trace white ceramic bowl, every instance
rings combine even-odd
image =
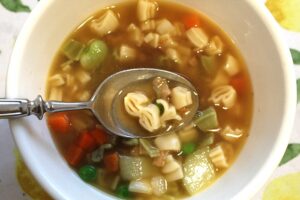
[[[247,142],[236,161],[226,174],[205,191],[194,196],[190,199],[246,199],[251,197],[263,184],[278,164],[286,147],[294,118],[296,101],[295,84],[291,62],[288,50],[281,40],[278,27],[263,5],[259,5],[252,0],[176,0],[176,2],[183,3],[198,9],[207,15],[221,26],[232,38],[241,51],[248,66],[254,90],[254,115],[250,135]],[[30,16],[17,40],[9,68],[7,84],[7,97],[27,97],[33,100],[38,94],[45,95],[45,80],[55,54],[62,43],[72,30],[93,13],[105,6],[114,4],[122,0],[103,1],[99,0],[47,0],[39,3]],[[85,183],[71,170],[56,149],[44,120],[40,121],[34,117],[24,119],[10,121],[11,128],[18,146],[26,163],[43,187],[56,199],[64,199],[77,200],[109,199],[114,198]]]

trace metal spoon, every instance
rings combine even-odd
[[[198,95],[192,84],[186,79],[178,74],[169,71],[150,68],[135,68],[137,69],[132,69],[121,71],[112,75],[107,78],[100,84],[90,100],[86,102],[71,102],[49,101],[44,101],[40,95],[34,100],[32,101],[25,99],[0,99],[0,119],[3,118],[7,119],[12,118],[18,118],[32,115],[36,115],[39,119],[43,118],[44,113],[48,112],[50,113],[77,110],[82,110],[84,109],[92,111],[97,120],[111,133],[120,136],[130,138],[139,138],[156,137],[179,129],[191,122],[198,109],[199,100],[198,99]],[[156,133],[155,135],[150,133],[146,135],[136,132],[130,132],[120,125],[118,118],[112,115],[112,111],[114,104],[114,100],[121,90],[131,83],[138,81],[154,78],[158,76],[182,84],[192,91],[193,104],[188,115],[185,116],[180,124],[170,130]]]

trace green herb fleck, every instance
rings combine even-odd
[[[296,82],[297,86],[297,103],[300,103],[300,80],[299,78]]]
[[[160,114],[161,116],[164,112],[164,107],[161,103],[157,103],[156,101],[155,105],[159,108]]]
[[[291,54],[292,56],[293,62],[294,64],[298,64],[299,66],[300,62],[300,51],[299,51],[295,49],[290,49]]]
[[[23,4],[21,1],[22,0],[0,0],[0,2],[3,6],[5,8],[10,11],[15,12],[29,12],[31,11],[29,7],[28,6]]]
[[[280,166],[286,163],[294,158],[298,155],[300,154],[300,144],[293,143],[295,144],[289,144],[281,161],[279,165]]]

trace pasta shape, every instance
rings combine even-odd
[[[214,165],[219,168],[228,168],[229,166],[229,159],[233,152],[232,146],[230,144],[224,143],[219,143],[209,152],[209,156]]]
[[[181,57],[180,59],[178,52],[174,49],[172,48],[168,48],[166,51],[166,56],[175,63],[180,63],[178,64],[182,63]]]
[[[179,162],[174,159],[172,155],[168,155],[166,159],[166,163],[164,167],[162,169],[162,173],[166,174],[165,175],[166,180],[169,182],[179,180],[183,178],[184,177],[183,173],[182,166]]]
[[[156,105],[152,104],[147,105],[149,106],[143,107],[140,111],[140,117],[139,122],[141,126],[150,132],[152,132],[160,128],[161,127],[160,120],[160,113],[159,109]]]
[[[157,23],[156,30],[156,32],[162,35],[163,34],[165,34],[175,32],[175,28],[172,23],[168,20],[166,19],[161,19],[163,20],[159,20]]]
[[[220,105],[226,107],[224,108],[229,109],[233,107],[236,102],[237,98],[237,94],[235,90],[232,86],[228,85],[223,85],[225,86],[219,86],[214,89],[213,90],[211,95],[209,99],[211,101],[216,105]]]
[[[156,2],[149,0],[139,0],[137,6],[137,16],[139,20],[140,21],[142,22],[154,18],[158,8],[158,4],[157,6]]]
[[[239,73],[240,72],[240,68],[239,68],[237,60],[231,55],[229,55],[231,54],[227,55],[224,67],[224,70],[229,74],[227,75],[233,76]]]
[[[144,36],[142,32],[135,24],[132,23],[128,26],[127,31],[129,34],[129,40],[133,42],[136,46],[140,47],[143,44]]]
[[[64,78],[62,74],[56,74],[54,75],[49,78],[49,81],[53,86],[58,87],[56,86],[61,86],[65,84],[65,82]]]
[[[229,126],[226,126],[221,132],[220,134],[225,140],[230,142],[234,142],[238,140],[242,137],[243,133],[244,132],[240,129],[236,128],[237,129],[233,129]]]
[[[177,44],[170,35],[171,34],[164,34],[160,36],[159,45],[164,48],[177,46]]]
[[[136,49],[133,48],[128,46],[129,45],[122,45],[119,50],[119,51],[116,56],[118,60],[122,62],[126,62],[134,60],[137,56],[137,52]]]
[[[147,96],[142,93],[138,92],[131,92],[133,93],[129,93],[125,96],[124,101],[125,111],[126,109],[127,113],[133,116],[138,117],[140,116],[141,110],[143,108],[143,104],[144,104],[150,101],[149,100]]]
[[[161,125],[164,127],[166,126],[166,121],[173,120],[182,120],[182,118],[178,115],[174,106],[169,104],[166,100],[161,99],[157,99],[159,100],[156,100],[156,102],[162,105],[164,109],[164,111],[160,118]]]
[[[91,22],[90,27],[94,32],[101,36],[103,36],[109,34],[117,29],[119,25],[119,21],[118,18],[115,13],[111,10],[107,10],[100,18],[96,19]]]
[[[176,86],[178,87],[173,88],[171,92],[171,101],[173,105],[174,105],[177,110],[190,105],[192,104],[192,96],[191,91],[190,91],[186,88],[180,86]]]
[[[159,38],[160,38],[159,34],[155,33],[151,33],[153,32],[149,33],[145,36],[144,41],[146,43],[151,46],[155,48],[157,48],[159,44]]]
[[[200,28],[193,27],[186,31],[186,35],[190,42],[196,47],[200,49],[202,49],[206,46],[208,45],[208,41],[209,41],[208,37],[204,31]]]
[[[146,21],[142,23],[141,24],[140,26],[142,31],[154,31],[156,27],[156,23],[155,20],[150,20]]]
[[[222,41],[221,40],[219,36],[214,36],[214,38],[213,36],[209,42],[209,44],[205,47],[204,52],[208,55],[212,56],[213,55],[221,54],[223,51],[224,46]]]

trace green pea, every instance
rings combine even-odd
[[[100,40],[95,40],[97,39],[90,41],[88,46],[86,47],[81,55],[80,62],[83,68],[87,70],[91,70],[95,69],[101,65],[104,61],[107,56],[108,52],[108,48],[105,42]]]
[[[182,154],[184,155],[188,155],[192,153],[196,150],[196,146],[197,147],[195,143],[186,143],[188,144],[184,144],[182,147]]]
[[[126,184],[121,184],[119,185],[118,185],[115,192],[117,197],[122,198],[120,199],[125,199],[129,198],[131,194],[130,194],[129,190],[129,186]]]
[[[84,181],[89,182],[95,180],[97,176],[97,171],[95,167],[91,165],[86,165],[82,167],[79,170],[79,175]]]

